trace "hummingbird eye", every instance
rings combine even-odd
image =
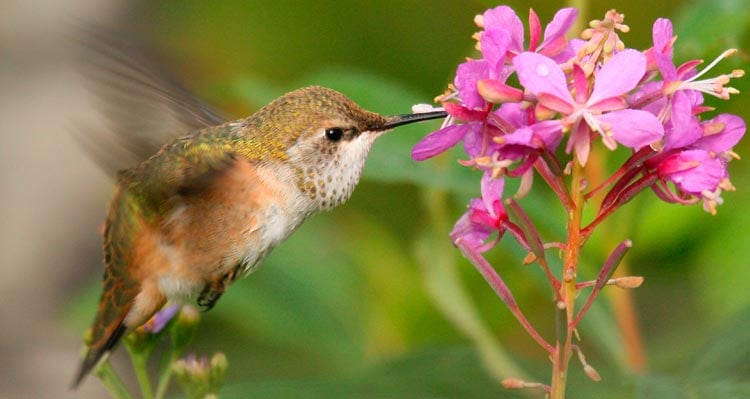
[[[344,134],[344,132],[342,128],[327,128],[325,131],[325,136],[328,140],[333,142],[337,142],[341,140]]]

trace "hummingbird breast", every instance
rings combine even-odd
[[[169,253],[169,266],[159,274],[158,285],[164,295],[172,299],[192,298],[207,285],[238,269],[239,274],[247,274],[253,271],[275,246],[287,238],[304,220],[310,213],[308,201],[295,186],[280,178],[281,170],[259,166],[241,157],[231,168],[215,179],[205,191],[195,195],[181,198],[163,224],[160,245],[162,253]]]

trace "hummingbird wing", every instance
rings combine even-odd
[[[97,106],[104,120],[105,129],[89,126],[80,127],[77,136],[78,140],[85,149],[107,172],[111,173],[140,162],[154,154],[167,142],[185,133],[224,123],[228,119],[200,99],[175,78],[154,53],[125,34],[94,26],[82,26],[77,38],[80,44],[79,67],[97,101]]]
[[[102,358],[112,350],[127,330],[124,320],[133,304],[134,299],[140,291],[140,284],[132,275],[129,267],[132,260],[132,249],[145,221],[140,201],[127,190],[127,183],[121,178],[111,202],[105,226],[104,239],[104,254],[105,270],[103,280],[103,290],[99,303],[97,314],[91,330],[87,349],[73,383],[73,388],[77,387]]]
[[[165,146],[153,156],[136,167],[118,172],[116,191],[110,203],[104,236],[104,260],[105,264],[104,285],[87,350],[73,384],[77,386],[105,355],[112,350],[124,334],[139,325],[125,325],[133,322],[129,316],[137,297],[143,294],[141,279],[149,272],[143,270],[142,265],[148,235],[158,230],[176,203],[173,199],[197,194],[210,185],[212,179],[235,164],[234,145],[243,138],[232,133],[243,125],[240,121],[198,131],[176,140]],[[159,291],[144,314],[138,314],[139,323],[145,322],[164,305],[166,297]]]

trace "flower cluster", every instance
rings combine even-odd
[[[612,177],[588,193],[608,188],[599,210],[600,220],[645,189],[651,188],[664,201],[686,204],[702,201],[705,209],[713,213],[723,191],[732,189],[727,170],[728,161],[737,157],[732,148],[745,133],[745,123],[740,117],[724,113],[705,120],[702,116],[713,109],[702,104],[706,94],[725,99],[738,92],[727,85],[730,80],[745,74],[740,70],[708,79],[703,78],[720,60],[733,54],[735,50],[728,50],[701,72],[696,69],[703,62],[696,60],[675,67],[672,58],[675,39],[669,19],[658,19],[653,27],[653,46],[645,51],[626,48],[618,35],[630,30],[623,22],[623,15],[610,10],[603,20],[592,21],[579,39],[567,40],[565,35],[576,19],[577,11],[571,7],[558,11],[542,33],[541,23],[532,9],[529,13],[529,39],[526,47],[523,22],[510,7],[499,6],[476,17],[475,22],[482,30],[474,36],[482,58],[468,60],[458,66],[454,82],[447,93],[438,98],[450,116],[441,129],[428,135],[413,148],[412,158],[419,161],[435,156],[461,142],[468,157],[462,164],[482,169],[481,198],[470,201],[467,213],[459,219],[450,237],[483,253],[498,240],[487,241],[493,233],[503,234],[510,225],[502,202],[504,178],[521,177],[519,197],[530,189],[535,169],[561,198],[563,204],[570,204],[568,191],[559,184],[575,162],[585,168],[592,150],[626,148],[633,154]],[[556,151],[564,141],[564,150]],[[564,152],[569,158],[557,156]]]

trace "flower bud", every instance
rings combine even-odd
[[[620,288],[637,288],[641,286],[644,280],[643,276],[628,276],[626,277],[621,277],[614,279],[615,285]]]
[[[206,356],[197,357],[194,353],[182,359],[175,361],[172,366],[172,370],[180,386],[187,396],[192,399],[206,399],[216,395],[224,381],[228,365],[226,357],[223,353],[217,353],[209,360]]]
[[[217,352],[212,356],[210,363],[210,387],[211,392],[218,392],[220,387],[222,386],[225,379],[228,366],[228,361],[225,355],[221,352]]]
[[[175,351],[180,352],[192,340],[199,325],[200,319],[200,314],[196,308],[190,305],[186,305],[181,308],[172,331],[172,340]]]
[[[501,383],[504,388],[509,389],[520,389],[525,388],[526,385],[524,381],[520,379],[516,378],[505,378],[507,379],[503,379]]]
[[[210,387],[210,366],[207,358],[203,357],[197,358],[194,353],[185,358],[175,361],[172,366],[172,371],[178,383],[189,399],[203,399],[211,392]]]
[[[599,374],[593,367],[588,364],[584,365],[584,371],[588,377],[592,380],[596,382],[598,382],[601,380],[601,376]]]

